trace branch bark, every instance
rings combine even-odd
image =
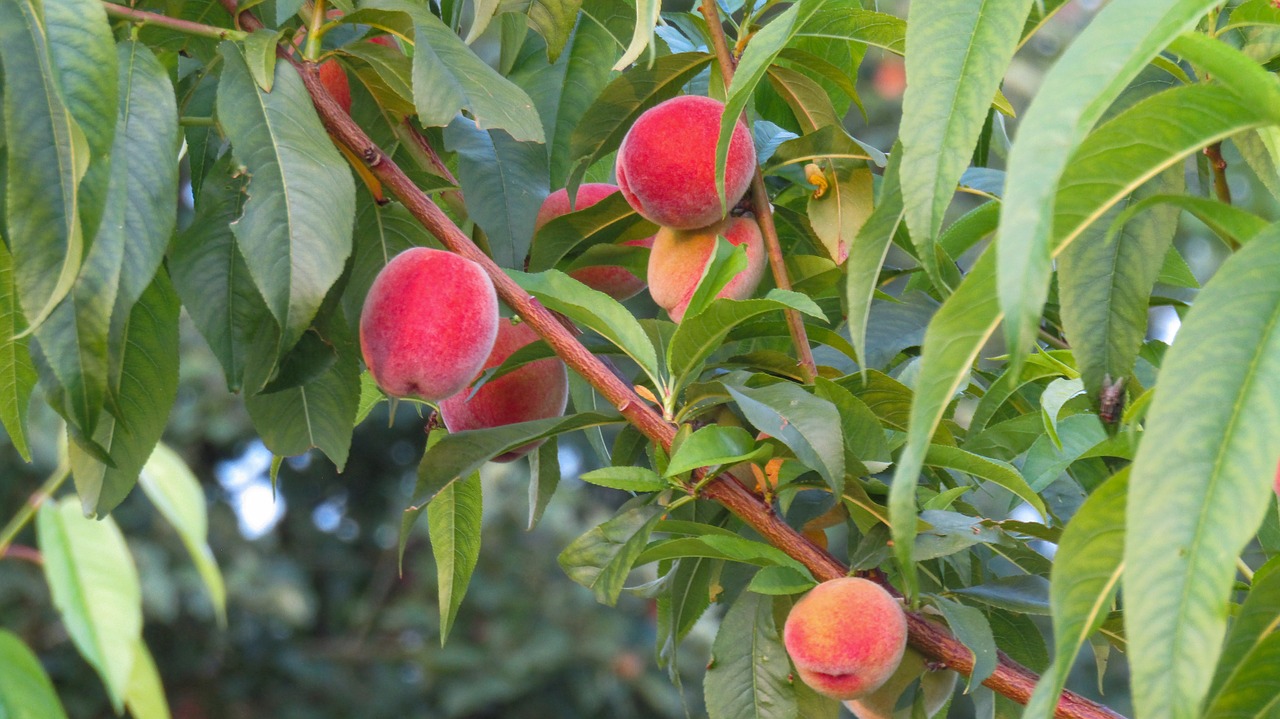
[[[501,299],[546,340],[564,362],[583,377],[649,439],[667,449],[677,431],[579,342],[555,315],[521,289],[446,216],[331,98],[321,83],[315,66],[281,54],[281,58],[299,70],[318,114],[330,135],[360,157],[374,174],[435,237],[450,250],[479,264],[492,280]],[[848,575],[847,567],[808,540],[778,517],[771,508],[729,475],[721,475],[703,487],[702,496],[722,504],[770,542],[804,564],[821,581]],[[944,629],[909,611],[910,643],[931,658],[963,673],[972,672],[973,654]],[[1038,676],[1001,654],[995,673],[982,683],[1005,696],[1025,705],[1033,690]],[[1107,708],[1067,691],[1063,693],[1055,716],[1065,719],[1115,719],[1120,716]],[[237,13],[236,0],[219,0],[238,20],[238,26],[251,31],[263,26],[249,12]]]

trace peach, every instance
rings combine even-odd
[[[497,296],[491,281],[478,264],[449,252],[426,248],[412,248],[397,255],[377,275],[365,300],[360,319],[360,341],[363,358],[377,384],[392,397],[414,397],[433,403],[444,399],[463,389],[481,370],[494,345],[499,323]]]
[[[918,691],[923,694],[924,709],[927,717],[935,716],[951,696],[958,676],[951,670],[929,670],[922,655],[908,648],[896,672],[879,688],[862,698],[846,701],[845,705],[857,719],[893,719],[894,710],[901,696],[916,679],[921,679]]]
[[[349,82],[345,72],[337,61],[331,59],[320,64],[318,68],[320,79],[326,90],[343,109],[346,113],[350,114],[351,108],[351,96]]]
[[[569,273],[569,276],[596,290],[604,293],[619,301],[626,300],[642,291],[646,285],[645,281],[623,267],[611,265],[600,265],[580,268]],[[606,183],[586,183],[579,186],[574,206],[570,207],[567,189],[558,190],[550,194],[544,201],[535,219],[535,233],[552,220],[570,212],[584,209],[619,191],[617,186]],[[652,248],[653,237],[623,241],[622,245]]]
[[[709,227],[688,231],[662,227],[655,237],[647,270],[650,283],[650,293],[656,303],[667,310],[674,322],[680,322],[714,250],[717,236],[723,236],[733,245],[745,245],[749,265],[722,288],[716,297],[740,300],[749,298],[758,286],[764,274],[766,259],[761,232],[752,215],[746,215],[739,217],[733,217]]]
[[[786,620],[783,633],[784,643],[801,679],[818,693],[840,700],[856,699],[874,692],[892,676],[902,660],[906,646],[907,628],[905,614],[899,602],[878,584],[862,578],[846,577],[821,583],[795,604]]]
[[[564,363],[554,357],[533,362],[487,383],[473,394],[469,387],[439,404],[442,419],[450,432],[488,428],[563,415],[568,400],[568,378]],[[499,323],[496,341],[482,369],[488,369],[499,365],[518,349],[539,339],[538,335],[526,324],[504,320]],[[541,440],[515,449],[496,457],[494,461],[509,462],[528,453],[546,440]]]
[[[641,114],[626,134],[617,153],[616,174],[621,191],[638,213],[659,225],[679,229],[693,229],[708,226],[724,218],[728,209],[732,209],[748,189],[755,172],[756,154],[748,129],[741,121],[736,123],[730,141],[725,170],[725,207],[723,211],[716,189],[716,148],[721,119],[725,106],[717,100],[699,96],[680,96],[661,103]]]

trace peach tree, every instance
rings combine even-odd
[[[720,621],[703,690],[712,719],[836,717],[843,699],[858,716],[933,716],[969,700],[979,716],[1110,717],[1115,711],[1063,688],[1081,648],[1124,653],[1135,717],[1274,717],[1280,702],[1280,517],[1280,230],[1270,224],[1280,193],[1279,9],[1270,0],[1111,0],[1061,53],[1026,106],[1015,108],[1001,89],[1015,55],[1066,3],[1059,0],[914,1],[904,19],[860,0],[725,0],[679,9],[650,0],[371,0],[143,1],[1,0],[0,421],[24,458],[43,443],[58,447],[58,467],[0,529],[0,559],[39,562],[68,634],[119,713],[168,717],[157,665],[142,639],[141,580],[111,511],[134,489],[144,492],[185,541],[216,608],[226,603],[198,481],[161,439],[177,391],[179,322],[184,307],[277,460],[317,449],[342,469],[356,424],[390,397],[419,406],[430,438],[403,519],[401,543],[424,512],[440,575],[441,640],[448,634],[480,551],[481,465],[495,458],[529,463],[529,525],[537,523],[560,481],[557,437],[583,432],[602,464],[581,479],[619,491],[618,513],[563,549],[561,567],[606,606],[628,591],[657,600],[657,662],[675,670],[683,638],[713,606]],[[848,134],[859,122],[858,70],[867,53],[902,55],[907,78],[896,142],[879,149]],[[0,628],[0,717],[65,716],[39,660],[12,628]],[[1216,240],[1226,260],[1195,275],[1173,241],[1183,216]],[[64,420],[64,437],[27,436],[33,394]],[[1149,309],[1171,307],[1182,324],[1172,344],[1147,338]],[[1224,148],[1241,178],[1263,199],[1233,205]],[[395,257],[418,258],[411,273],[379,290],[376,279]],[[658,306],[624,299],[647,283]],[[195,216],[177,221],[187,191]]]

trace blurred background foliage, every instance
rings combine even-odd
[[[669,718],[700,715],[701,683],[717,612],[711,611],[682,647],[677,684],[655,660],[654,602],[625,594],[616,610],[598,606],[588,591],[567,580],[556,563],[556,555],[575,537],[609,517],[625,497],[575,480],[598,462],[580,436],[560,440],[564,482],[538,528],[527,532],[527,464],[488,465],[484,472],[484,528],[480,561],[449,643],[441,648],[434,566],[422,520],[408,545],[402,577],[395,562],[398,529],[424,445],[423,420],[412,406],[400,405],[392,424],[383,404],[356,431],[346,472],[339,474],[318,452],[286,461],[272,490],[269,452],[255,439],[240,397],[227,393],[221,370],[198,334],[184,321],[180,394],[164,439],[187,460],[202,481],[210,509],[210,544],[228,582],[228,625],[220,628],[179,537],[137,490],[113,513],[127,537],[144,582],[145,638],[157,661],[176,719],[293,719],[423,717],[444,719]],[[37,565],[13,557],[0,561],[0,625],[17,632],[40,654],[71,717],[107,717],[113,715],[98,679],[67,640]],[[905,76],[900,57],[870,51],[858,73],[866,119],[854,108],[845,120],[850,133],[885,150],[896,136]],[[27,466],[7,441],[0,448],[0,520],[7,520],[54,468],[60,426],[43,401],[32,403],[35,462]],[[1003,89],[1017,110],[1024,110],[1045,69],[1101,3],[1096,0],[1070,3],[1020,51]],[[1128,712],[1124,666],[1101,645],[1081,656],[1070,687]],[[1227,253],[1194,219],[1184,218],[1177,242],[1198,279],[1210,276]],[[1228,146],[1229,175],[1236,204],[1258,211],[1274,201]],[[932,306],[894,325],[897,336],[883,338],[892,355],[917,342],[932,313]],[[1153,309],[1152,337],[1168,340],[1177,327],[1177,303]],[[905,17],[907,2],[878,2],[878,9]],[[653,316],[654,308],[643,296],[630,305],[642,316]],[[950,716],[971,716],[972,702],[957,700]],[[1003,148],[995,147],[991,165],[1001,167]],[[35,544],[29,529],[18,544]]]

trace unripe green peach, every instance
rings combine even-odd
[[[485,384],[473,394],[469,387],[440,403],[441,418],[450,432],[488,428],[563,415],[568,400],[568,378],[564,363],[556,358],[547,358],[530,363]],[[540,338],[527,324],[501,320],[491,354],[483,364],[483,370],[499,365],[518,349]],[[509,462],[528,453],[546,440],[540,440],[499,455],[494,461]]]
[[[872,693],[888,680],[900,664],[906,647],[907,629],[905,614],[899,602],[878,584],[862,578],[845,577],[820,584],[803,597],[791,610],[784,627],[784,643],[801,679],[818,693],[840,700],[856,699]]]
[[[618,150],[616,168],[618,184],[627,200],[638,213],[659,225],[679,229],[694,229],[712,224],[725,217],[716,187],[716,150],[724,104],[714,99],[698,96],[680,96],[661,103],[641,114],[625,136]],[[745,193],[754,175],[756,163],[756,153],[746,126],[738,120],[731,135],[725,168],[725,208],[731,209]]]
[[[581,267],[569,273],[569,276],[596,290],[609,295],[617,300],[622,301],[634,296],[645,288],[646,281],[623,267],[611,265]],[[570,207],[567,189],[558,190],[548,195],[537,214],[535,222],[535,233],[552,220],[570,212],[584,209],[619,191],[616,185],[605,183],[587,183],[579,186],[574,206]],[[653,237],[623,241],[622,245],[652,248]]]
[[[751,214],[732,218],[708,227],[692,230],[678,230],[667,227],[661,228],[655,237],[649,260],[648,269],[651,296],[657,304],[667,310],[674,322],[680,322],[702,275],[713,254],[717,236],[723,236],[733,245],[745,245],[748,265],[718,293],[717,297],[739,300],[749,298],[758,286],[764,274],[766,259],[762,236],[758,225]]]
[[[360,317],[360,343],[364,360],[378,386],[393,397],[414,397],[431,402],[438,402],[459,392],[479,373],[494,346],[499,320],[496,293],[491,281],[478,264],[448,252],[426,248],[413,248],[400,253],[380,271],[371,286]]]
[[[942,708],[953,693],[957,675],[951,670],[929,670],[922,655],[911,649],[907,649],[897,670],[880,688],[862,698],[845,701],[845,706],[859,719],[893,719],[895,707],[905,690],[919,677],[920,683],[918,691],[923,694],[923,702],[927,717],[932,717]]]

